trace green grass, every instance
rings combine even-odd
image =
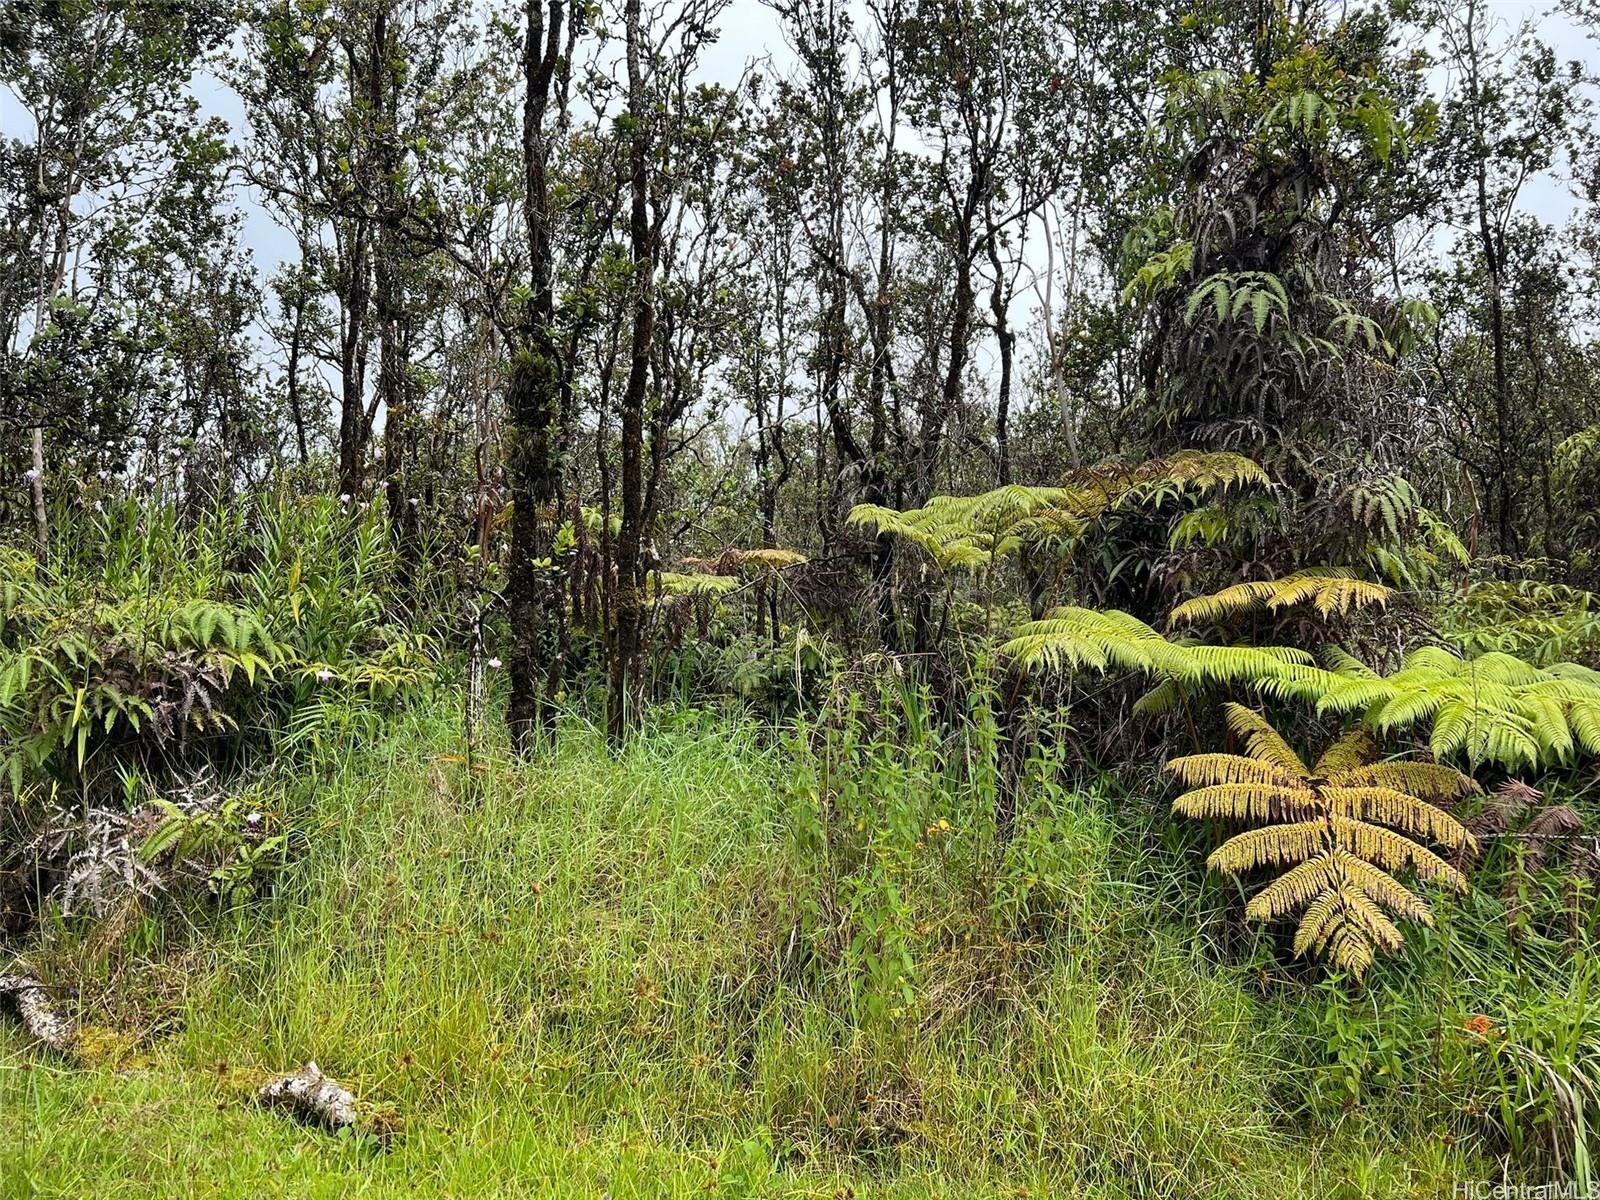
[[[1092,798],[1065,792],[1050,828],[1069,870],[1064,915],[1048,936],[989,936],[956,913],[924,923],[915,1020],[868,1013],[847,961],[831,959],[810,915],[819,873],[798,836],[786,752],[762,744],[754,728],[695,716],[666,720],[615,758],[588,729],[569,728],[551,754],[529,764],[460,764],[456,712],[448,698],[403,717],[393,735],[298,782],[289,814],[307,842],[269,900],[219,916],[138,916],[90,935],[53,930],[32,960],[84,982],[84,1018],[140,1035],[141,1056],[116,1068],[72,1069],[30,1050],[13,1028],[0,1037],[0,1196],[908,1197],[1428,1197],[1449,1195],[1454,1180],[1493,1177],[1492,1166],[1429,1129],[1362,1117],[1327,1128],[1294,1113],[1305,1087],[1288,1011],[1258,997],[1247,974],[1208,966],[1190,929],[1158,919],[1113,866],[1118,827]],[[253,1082],[309,1058],[404,1123],[393,1146],[328,1137],[247,1103]]]

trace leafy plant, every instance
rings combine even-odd
[[[1541,668],[1499,651],[1466,658],[1445,647],[1424,646],[1407,654],[1399,671],[1383,676],[1345,652],[1330,648],[1325,654],[1333,669],[1301,673],[1284,688],[1314,701],[1323,714],[1361,713],[1367,726],[1379,734],[1401,730],[1425,721],[1430,724],[1430,748],[1439,760],[1461,753],[1471,764],[1494,763],[1514,770],[1570,762],[1580,750],[1600,755],[1600,673],[1572,662]]]
[[[1349,571],[1332,568],[1311,568],[1275,579],[1241,582],[1217,592],[1190,600],[1174,608],[1170,618],[1173,623],[1215,623],[1239,613],[1263,609],[1273,614],[1303,604],[1310,604],[1321,617],[1347,615],[1361,608],[1386,606],[1395,593],[1391,588],[1354,577]]]
[[[1600,660],[1600,595],[1574,587],[1527,578],[1472,581],[1447,598],[1437,609],[1436,620],[1452,642],[1471,655],[1495,651],[1509,653],[1540,667],[1563,660]],[[1512,564],[1512,569],[1527,569],[1535,564]]]
[[[1132,465],[1108,463],[1077,473],[1063,486],[1007,485],[975,496],[936,496],[921,508],[899,511],[876,505],[857,505],[850,514],[849,522],[875,532],[892,534],[920,547],[941,570],[984,570],[1018,551],[1076,541],[1094,521],[1118,509],[1152,508],[1175,496],[1269,482],[1264,470],[1250,458],[1234,453],[1185,450]]]
[[[1465,891],[1468,884],[1459,870],[1421,843],[1432,842],[1459,853],[1476,850],[1475,837],[1442,807],[1477,789],[1468,777],[1439,763],[1377,762],[1378,747],[1364,731],[1355,730],[1337,741],[1309,768],[1263,716],[1236,703],[1225,707],[1229,729],[1246,742],[1247,754],[1199,754],[1171,760],[1169,770],[1191,788],[1174,802],[1174,812],[1191,818],[1254,825],[1223,843],[1208,859],[1209,868],[1234,877],[1266,868],[1289,868],[1251,898],[1245,913],[1254,920],[1271,921],[1300,913],[1293,949],[1297,955],[1319,957],[1359,977],[1370,966],[1377,951],[1397,952],[1404,938],[1392,917],[1433,924],[1430,907],[1394,876],[1403,871]]]
[[[1171,640],[1127,612],[1066,606],[1053,610],[1046,618],[1018,625],[999,651],[1025,669],[1071,669],[1086,667],[1102,672],[1109,667],[1154,672],[1180,684],[1195,685],[1243,680],[1292,679],[1314,662],[1309,652],[1287,647],[1225,646]]]

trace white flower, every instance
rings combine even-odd
[[[262,814],[257,811],[252,811],[245,816],[245,823],[250,826],[256,826],[260,824],[262,820]]]
[[[497,657],[492,657],[487,660],[487,666],[491,669],[497,669],[501,668],[503,664],[501,659]]]
[[[332,679],[334,672],[329,668],[325,667],[320,669],[316,672],[317,679],[322,682],[326,682]]]
[[[37,480],[40,476],[37,470],[30,468],[23,473],[24,480],[31,483]]]
[[[350,494],[346,493],[341,493],[339,497],[339,501],[341,505],[348,505],[351,498]]]

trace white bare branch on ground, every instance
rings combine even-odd
[[[34,977],[23,974],[0,974],[0,998],[9,998],[28,1032],[39,1041],[59,1053],[70,1056],[74,1052],[77,1032],[75,1024],[55,1011],[49,1000],[50,987]]]
[[[258,1099],[265,1105],[289,1108],[335,1132],[347,1128],[359,1131],[360,1123],[355,1096],[321,1071],[314,1061],[309,1061],[299,1070],[272,1078],[258,1090]]]

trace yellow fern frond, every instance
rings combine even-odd
[[[1343,851],[1335,851],[1342,876],[1369,898],[1397,916],[1431,926],[1433,922],[1431,910],[1424,902],[1387,872]]]
[[[1300,864],[1278,878],[1251,898],[1246,907],[1246,915],[1249,919],[1265,921],[1277,920],[1300,909],[1337,885],[1340,875],[1339,861],[1335,853],[1325,852]]]
[[[1251,756],[1272,763],[1300,780],[1309,778],[1310,772],[1297,754],[1259,712],[1230,701],[1224,707],[1227,724],[1234,734],[1246,740]]]
[[[1377,786],[1346,787],[1324,786],[1319,793],[1330,813],[1362,822],[1381,824],[1450,848],[1476,853],[1477,843],[1472,834],[1451,815],[1419,798],[1392,788]]]
[[[1195,786],[1235,783],[1270,784],[1287,787],[1294,787],[1301,781],[1275,764],[1244,756],[1220,753],[1207,753],[1173,758],[1167,764],[1167,769],[1186,785]]]
[[[778,571],[801,565],[808,561],[807,556],[791,549],[772,547],[737,550],[733,556],[738,566],[743,569],[753,569],[759,571]]]
[[[1394,594],[1393,588],[1353,577],[1348,571],[1332,568],[1312,568],[1273,580],[1249,581],[1233,585],[1218,592],[1189,600],[1172,610],[1169,619],[1173,624],[1199,621],[1214,623],[1241,612],[1262,608],[1275,612],[1309,602],[1321,616],[1346,615],[1360,608],[1385,606]]]
[[[1409,869],[1422,879],[1441,881],[1460,891],[1466,890],[1466,880],[1458,870],[1433,852],[1395,831],[1362,821],[1331,814],[1328,820],[1333,829],[1337,846],[1363,861],[1374,864],[1390,872]]]
[[[1403,938],[1398,928],[1376,903],[1359,891],[1341,890],[1342,909],[1341,914],[1348,925],[1357,926],[1366,942],[1389,953],[1397,952],[1403,946]]]
[[[1208,857],[1208,867],[1223,874],[1236,875],[1265,866],[1273,866],[1304,862],[1331,846],[1330,828],[1323,819],[1273,825],[1240,833],[1227,840]]]
[[[1318,898],[1303,915],[1294,943],[1294,952],[1301,956],[1323,956],[1359,976],[1372,964],[1374,947],[1390,952],[1396,952],[1404,942],[1400,931],[1381,909],[1362,893],[1340,886]]]
[[[1173,811],[1195,819],[1243,820],[1273,820],[1302,819],[1316,812],[1317,795],[1312,790],[1257,783],[1233,783],[1201,787],[1185,793],[1174,802]]]
[[[1371,763],[1334,770],[1322,771],[1323,763],[1319,761],[1319,773],[1325,774],[1329,784],[1342,787],[1378,786],[1396,789],[1432,802],[1452,803],[1468,795],[1481,793],[1482,789],[1472,778],[1453,768],[1442,764],[1410,761],[1395,761]]]
[[[1370,735],[1363,729],[1357,728],[1348,732],[1331,745],[1317,760],[1312,769],[1314,776],[1329,778],[1370,763],[1378,754],[1378,747]]]
[[[1335,887],[1320,893],[1306,908],[1299,925],[1293,946],[1294,953],[1298,956],[1308,956],[1320,951],[1333,931],[1343,921],[1343,892],[1341,888]]]
[[[1475,785],[1460,774],[1438,764],[1370,762],[1379,749],[1365,733],[1347,734],[1319,756],[1314,774],[1263,717],[1248,708],[1231,704],[1226,711],[1230,729],[1248,742],[1249,756],[1213,754],[1174,759],[1168,769],[1195,787],[1176,798],[1173,811],[1190,818],[1261,823],[1227,839],[1208,856],[1208,868],[1229,875],[1287,867],[1251,898],[1246,907],[1247,918],[1272,922],[1301,912],[1294,944],[1296,954],[1312,955],[1359,975],[1379,952],[1395,952],[1404,942],[1396,918],[1432,924],[1431,910],[1393,873],[1404,872],[1463,891],[1467,885],[1462,873],[1423,842],[1463,852],[1476,850],[1476,839],[1458,820],[1426,798],[1456,799]]]

